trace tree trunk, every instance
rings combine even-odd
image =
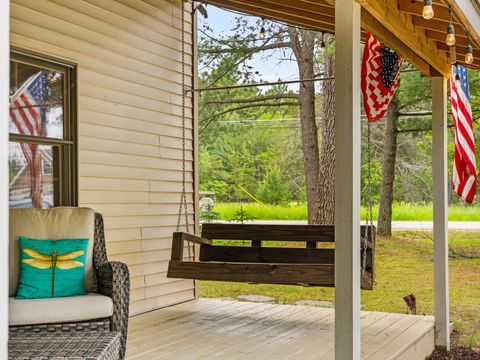
[[[308,220],[310,224],[317,216],[318,209],[315,205],[317,197],[319,172],[319,158],[318,131],[316,123],[315,108],[315,83],[311,82],[299,82],[299,101],[302,143],[304,170],[306,186],[308,213]],[[300,79],[311,79],[315,77],[314,66],[314,48],[315,32],[289,27],[290,43],[298,65]]]
[[[397,145],[397,130],[396,126],[398,117],[398,98],[395,96],[386,114],[386,129],[384,141],[384,155],[382,173],[382,178],[379,209],[377,229],[377,233],[382,236],[391,236],[392,209],[393,199],[393,191],[395,172]]]
[[[327,225],[334,224],[335,206],[335,80],[327,80],[322,83],[323,105],[323,110],[321,130],[322,131],[321,144],[320,166],[317,197],[316,202],[317,211],[314,223]],[[335,68],[335,60],[334,53],[326,49],[324,52],[324,76],[329,77],[334,76]],[[325,42],[327,45],[333,42],[334,36],[326,34]]]

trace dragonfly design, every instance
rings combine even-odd
[[[47,269],[52,268],[51,291],[51,297],[54,297],[55,281],[55,269],[58,268],[63,270],[67,270],[81,267],[85,264],[83,262],[75,260],[74,259],[84,254],[83,250],[74,251],[60,255],[57,254],[56,250],[53,250],[49,255],[41,253],[35,250],[26,248],[22,251],[32,258],[27,259],[23,259],[23,262],[28,265],[40,269]]]

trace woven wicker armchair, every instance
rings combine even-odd
[[[92,319],[87,321],[75,322],[57,323],[11,326],[9,329],[11,333],[28,332],[43,333],[89,331],[116,331],[121,332],[121,339],[120,360],[124,359],[125,355],[128,325],[129,305],[130,281],[128,268],[126,264],[114,261],[108,261],[106,250],[104,228],[102,215],[96,212],[95,217],[95,224],[93,254],[93,265],[95,272],[97,284],[97,293],[110,297],[113,303],[113,313],[111,317],[106,318]]]

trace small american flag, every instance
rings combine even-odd
[[[19,133],[23,135],[42,136],[46,136],[46,121],[45,112],[43,108],[45,100],[48,96],[48,92],[46,86],[47,75],[43,70],[31,76],[15,93],[11,98],[10,103],[10,119]],[[42,159],[42,154],[37,144],[21,143],[21,147],[26,161],[30,176],[30,188],[32,203],[35,208],[42,208],[42,181],[41,177]]]
[[[361,85],[364,101],[364,108],[369,122],[374,122],[380,119],[386,112],[392,100],[399,81],[400,71],[403,60],[393,51],[386,47],[371,34],[367,33],[362,64],[362,70]]]
[[[477,176],[475,152],[475,146],[472,121],[473,123],[472,112],[470,102],[470,95],[468,79],[468,72],[466,68],[460,65],[452,66],[452,76],[450,80],[451,100],[451,107],[455,133],[455,143],[453,173],[453,179],[452,184],[453,188],[459,197],[468,203],[472,203],[476,192],[477,184]],[[459,81],[459,85],[455,83]]]

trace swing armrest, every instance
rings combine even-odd
[[[213,244],[212,240],[203,238],[197,236],[182,232],[175,232],[173,235],[172,249],[171,260],[175,260],[182,261],[183,257],[184,242],[186,241],[197,244],[204,245],[211,245]]]

